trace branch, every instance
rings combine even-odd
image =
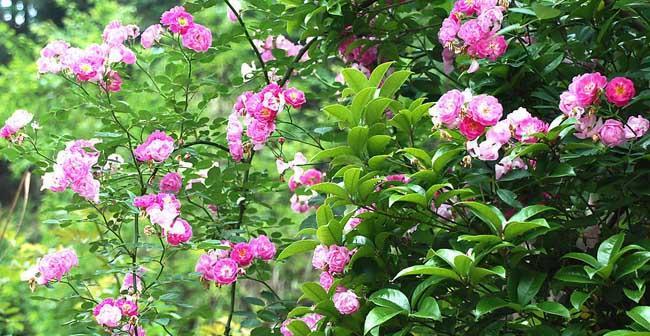
[[[308,50],[316,41],[319,37],[315,37],[307,43],[299,52],[294,59],[291,66],[288,68],[285,74],[279,84],[280,87],[284,86],[291,76],[295,68],[295,64],[300,62],[300,60]]]
[[[193,142],[187,143],[179,147],[179,149],[187,148],[196,145],[206,145],[210,146],[215,147],[229,153],[229,148],[224,145],[223,145],[213,142],[205,140],[199,140]]]
[[[224,0],[227,5],[236,17],[239,23],[243,29],[246,37],[247,38],[261,65],[262,70],[267,84],[270,84],[270,79],[268,76],[268,72],[265,66],[265,62],[263,60],[261,55],[248,31],[246,26],[238,11],[236,10],[228,0]]]

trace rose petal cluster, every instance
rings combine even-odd
[[[0,138],[4,138],[8,140],[19,141],[19,139],[14,139],[14,135],[33,120],[33,115],[29,112],[25,110],[19,109],[14,112],[5,122],[2,128],[0,128]]]
[[[191,225],[185,220],[180,218],[181,210],[181,204],[174,194],[162,193],[157,194],[151,194],[135,197],[133,203],[134,206],[145,211],[151,223],[159,226],[162,234],[170,245],[175,246],[190,240],[193,234]]]
[[[269,36],[264,40],[252,40],[259,51],[263,62],[268,62],[276,59],[272,51],[278,49],[285,51],[286,56],[290,57],[294,57],[298,55],[304,46],[299,44],[294,43],[281,34],[277,36]],[[309,56],[306,51],[299,61],[302,62],[309,60]]]
[[[161,163],[169,157],[174,150],[174,139],[162,131],[157,130],[149,135],[145,142],[137,146],[134,150],[134,155],[139,161],[148,162]]]
[[[343,288],[337,290],[332,299],[336,308],[341,314],[345,315],[349,315],[353,314],[359,310],[360,306],[359,297],[351,290]]]
[[[313,191],[311,195],[300,195],[294,192],[299,188],[312,186],[321,183],[324,179],[324,173],[314,168],[305,170],[301,167],[307,163],[307,159],[302,153],[297,152],[292,160],[287,163],[280,158],[275,159],[279,174],[284,175],[287,170],[292,169],[293,175],[288,180],[288,188],[295,194],[290,198],[291,208],[295,213],[304,213],[315,207],[309,204],[309,202],[315,195]]]
[[[288,328],[288,324],[295,320],[299,320],[304,322],[311,331],[316,331],[318,322],[325,316],[315,313],[311,313],[297,319],[289,319],[284,321],[281,326],[280,331],[282,336],[295,336]]]
[[[442,25],[438,33],[438,39],[443,47],[443,60],[445,64],[445,71],[450,73],[453,69],[453,63],[456,56],[465,54],[472,58],[472,65],[467,72],[475,72],[479,66],[477,59],[487,59],[494,61],[503,55],[506,51],[508,46],[504,36],[496,34],[501,28],[505,13],[507,9],[505,2],[490,0],[457,0],[449,16],[443,20]]]
[[[177,194],[181,190],[182,186],[182,178],[180,174],[175,172],[172,172],[167,174],[162,178],[160,182],[159,187],[160,192]]]
[[[233,107],[233,111],[229,117],[228,122],[226,135],[231,156],[234,160],[239,162],[243,159],[244,149],[244,137],[244,132],[252,144],[252,148],[257,151],[262,149],[276,128],[276,120],[277,116],[284,108],[287,105],[298,108],[305,103],[304,93],[294,88],[283,89],[275,83],[271,83],[258,92],[246,92],[239,96]]]
[[[328,291],[334,280],[334,276],[343,274],[345,269],[349,263],[354,252],[343,246],[332,245],[332,246],[319,245],[315,248],[312,259],[312,265],[313,267],[322,271],[320,278],[320,285]]]
[[[276,247],[267,236],[261,235],[252,239],[248,242],[242,242],[234,244],[228,241],[221,242],[228,249],[211,250],[201,255],[195,267],[195,271],[201,274],[201,279],[205,281],[212,281],[219,285],[229,285],[236,281],[238,276],[245,273],[245,269],[252,264],[255,259],[268,262],[274,258],[276,253]]]
[[[377,61],[378,55],[378,45],[372,41],[377,40],[373,37],[367,37],[351,35],[341,41],[338,49],[340,57],[345,63],[353,64],[357,64],[364,68],[371,69],[373,68]],[[365,43],[359,44],[360,39]],[[353,48],[352,44],[356,45]]]
[[[42,178],[42,190],[47,189],[54,192],[62,192],[68,188],[87,200],[95,203],[99,203],[99,198],[100,182],[94,178],[92,170],[93,166],[97,164],[98,160],[100,154],[94,146],[99,140],[75,140],[67,143],[66,148],[58,153],[55,163],[53,167],[53,171],[45,173]]]
[[[134,275],[132,271],[127,272],[124,276],[122,281],[122,285],[120,290],[121,292],[138,291],[142,290],[142,277],[147,270],[143,267],[141,267],[136,271],[135,282],[135,289],[134,286]]]
[[[605,97],[606,101],[618,108],[625,107],[636,95],[634,84],[630,79],[623,77],[615,77],[608,82],[606,77],[597,72],[579,75],[574,77],[567,90],[561,94],[559,108],[567,117],[576,118],[574,136],[580,139],[589,139],[598,140],[607,147],[613,147],[625,144],[628,140],[642,137],[647,131],[648,120],[640,115],[638,117],[630,116],[626,125],[618,119],[604,119],[598,116],[598,112],[602,105],[601,97]]]
[[[79,262],[76,253],[73,249],[67,248],[51,253],[47,254],[38,260],[35,266],[32,266],[21,275],[22,280],[41,285],[46,285],[51,282],[57,281],[61,281],[64,275],[68,274],[74,266],[78,266]]]
[[[108,298],[104,299],[93,308],[93,315],[97,323],[101,326],[109,328],[122,328],[128,325],[130,318],[136,316],[139,314],[137,301],[127,296],[114,299],[116,298]]]
[[[116,92],[121,90],[122,79],[119,73],[114,69],[114,65],[121,63],[133,65],[136,61],[136,55],[126,44],[128,40],[133,40],[140,34],[138,26],[132,25],[124,25],[118,21],[113,21],[106,26],[103,32],[101,44],[92,44],[84,49],[72,47],[67,42],[60,40],[50,41],[41,51],[41,55],[37,62],[38,70],[40,74],[50,73],[55,74],[61,73],[71,76],[79,82],[91,82],[99,84],[103,89],[109,92]]]

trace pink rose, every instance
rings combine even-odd
[[[347,247],[334,245],[330,247],[327,257],[328,268],[329,272],[334,273],[342,273],[347,265],[350,261],[351,251],[346,248]]]
[[[108,297],[98,304],[93,310],[93,314],[96,320],[99,325],[113,328],[118,326],[122,318],[122,311],[117,305],[114,299]]]
[[[129,29],[125,26],[124,26],[118,21],[113,21],[107,25],[104,30],[102,35],[103,41],[107,44],[111,46],[118,46],[123,44],[129,37]]]
[[[650,121],[639,114],[637,117],[631,116],[629,117],[627,123],[625,127],[625,136],[627,139],[638,138],[642,137],[647,132],[650,127]]]
[[[319,281],[320,285],[327,291],[329,291],[330,288],[333,283],[334,279],[330,273],[328,272],[322,272],[320,276]]]
[[[487,95],[480,95],[473,98],[470,102],[468,108],[470,117],[483,126],[492,126],[496,124],[503,115],[503,109],[501,105],[495,97]]]
[[[121,311],[123,316],[127,316],[129,317],[138,315],[138,305],[134,302],[131,300],[125,298],[121,298],[117,300],[116,299],[115,303],[120,309]]]
[[[484,38],[487,32],[483,30],[478,20],[476,19],[472,19],[462,24],[458,32],[458,36],[463,40],[464,40],[466,44],[471,45],[475,44],[480,40]]]
[[[143,48],[148,49],[152,47],[155,43],[159,42],[162,36],[163,30],[162,26],[159,24],[155,24],[150,26],[142,33],[141,38],[141,44]]]
[[[193,234],[191,225],[187,221],[180,218],[177,218],[171,225],[168,230],[164,230],[164,234],[166,237],[168,243],[173,246],[176,246],[182,243],[188,242],[191,238]]]
[[[622,107],[628,104],[633,97],[634,97],[636,93],[635,89],[634,84],[630,79],[623,77],[615,77],[608,83],[605,89],[605,94],[608,101],[613,104],[619,107]]]
[[[623,123],[617,120],[613,119],[607,119],[603,125],[600,129],[599,133],[600,139],[602,143],[609,147],[614,147],[623,144],[625,141],[625,132]]]
[[[172,172],[165,175],[160,182],[159,187],[160,192],[167,193],[177,193],[181,190],[182,186],[182,178],[179,173]]]
[[[493,35],[492,37],[486,38],[481,40],[476,43],[474,49],[477,55],[481,58],[487,58],[494,62],[498,58],[504,54],[507,48],[507,43],[503,35]]]
[[[566,91],[561,94],[559,107],[562,112],[566,115],[570,117],[580,118],[584,110],[580,105],[575,94],[570,91]]]
[[[186,12],[185,8],[181,6],[176,6],[167,11],[162,14],[160,23],[164,26],[170,29],[173,33],[185,34],[189,28],[194,25],[193,16]]]
[[[231,251],[230,256],[232,260],[236,261],[239,266],[244,267],[248,266],[252,263],[254,256],[255,256],[250,244],[241,242],[243,243],[238,243],[234,245]]]
[[[302,195],[294,194],[290,199],[290,205],[292,210],[296,213],[303,213],[308,212],[311,208],[312,210],[312,206],[309,205],[309,201],[311,200],[312,196],[308,195]]]
[[[276,248],[274,244],[270,241],[268,237],[264,235],[260,235],[259,237],[255,238],[250,241],[250,245],[252,249],[255,258],[258,258],[262,260],[267,261],[272,260],[275,256],[276,252]]]
[[[460,133],[464,135],[468,140],[474,140],[480,136],[483,132],[485,130],[485,126],[475,121],[470,117],[465,117],[460,121],[459,129]]]
[[[345,315],[349,315],[354,313],[358,311],[360,307],[360,304],[357,296],[351,289],[346,291],[340,292],[335,293],[333,297],[334,304],[336,308],[341,314]]]
[[[531,117],[520,122],[517,126],[514,133],[516,139],[522,142],[527,143],[535,143],[538,139],[532,135],[534,134],[539,133],[546,133],[548,129],[548,124],[541,120],[535,117]]]
[[[511,137],[510,122],[507,120],[501,120],[495,125],[489,129],[486,134],[486,140],[503,145],[507,143]]]
[[[217,260],[214,264],[214,272],[215,282],[220,285],[227,285],[231,284],[236,281],[239,272],[239,268],[238,263],[234,260],[230,258],[224,258]]]
[[[607,79],[599,73],[592,73],[588,74],[585,74],[574,77],[569,87],[569,91],[575,94],[577,101],[582,108],[590,105],[596,101],[601,90],[604,89],[607,84]]]
[[[575,137],[581,139],[592,138],[593,136],[598,134],[603,124],[602,118],[598,118],[594,115],[586,115],[577,120],[574,127],[576,131],[574,134]]]
[[[514,169],[527,169],[527,166],[521,158],[516,158],[513,160],[510,156],[506,156],[501,159],[499,163],[495,167],[496,179],[498,180],[508,173]]]
[[[469,16],[475,14],[477,9],[475,6],[475,0],[459,0],[454,3],[453,10],[453,12],[459,12]]]
[[[444,46],[456,39],[456,36],[460,28],[460,21],[456,18],[457,17],[453,15],[443,20],[442,25],[438,33],[438,39],[440,43]]]
[[[284,99],[286,103],[294,108],[298,109],[299,108],[304,104],[306,103],[305,93],[295,88],[289,88],[283,92]]]
[[[195,267],[195,272],[200,273],[202,278],[209,281],[216,281],[215,265],[217,261],[227,256],[227,251],[223,250],[219,250],[215,251],[210,251],[200,256]],[[224,251],[226,255],[224,257]]]
[[[198,24],[194,24],[182,36],[182,43],[184,47],[191,49],[197,52],[203,52],[207,51],[210,47],[212,43],[212,36],[211,31],[207,28],[203,26]]]
[[[299,179],[301,184],[308,186],[312,186],[316,184],[321,183],[323,179],[323,173],[316,169],[311,168],[313,169],[309,169],[302,174]]]
[[[493,161],[498,159],[499,153],[499,149],[501,148],[501,144],[486,140],[477,145],[475,141],[471,141],[467,143],[468,150],[471,156],[476,157],[483,161]]]
[[[134,154],[139,161],[146,161],[160,163],[164,161],[170,156],[174,149],[174,140],[164,132],[158,130],[149,135],[149,136],[144,143],[136,147]]]
[[[253,119],[248,125],[247,131],[246,133],[253,143],[255,145],[254,150],[260,150],[274,131],[275,131],[275,123],[269,123]]]
[[[312,260],[312,264],[314,268],[322,270],[325,270],[327,266],[328,260],[329,249],[328,247],[323,245],[320,245],[315,248]]]
[[[463,93],[457,90],[450,90],[441,96],[435,106],[431,109],[430,114],[444,124],[450,127],[457,124],[459,115],[464,102]]]

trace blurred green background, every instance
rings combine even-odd
[[[91,324],[66,323],[83,307],[66,305],[65,297],[73,294],[69,288],[61,284],[50,288],[40,287],[32,294],[27,283],[20,281],[20,273],[47,251],[69,246],[77,249],[81,265],[73,272],[88,275],[103,269],[95,285],[89,288],[95,297],[108,296],[114,293],[115,278],[106,274],[109,261],[88,252],[88,243],[98,239],[98,228],[85,220],[87,213],[80,211],[67,212],[64,207],[72,201],[71,193],[45,193],[40,191],[40,177],[30,174],[30,164],[3,140],[0,144],[0,335],[95,335]],[[15,109],[25,109],[35,114],[35,119],[45,126],[38,134],[46,154],[53,155],[63,146],[60,142],[47,140],[69,137],[89,138],[102,126],[73,107],[80,102],[73,89],[58,76],[38,76],[36,65],[40,50],[49,40],[61,39],[83,46],[100,40],[103,27],[116,18],[127,24],[136,23],[142,30],[159,19],[160,14],[179,2],[162,0],[103,1],[81,0],[0,0],[0,121],[4,121]],[[228,309],[227,288],[205,290],[196,279],[185,276],[179,279],[167,299],[180,305],[161,306],[181,321],[174,324],[176,335],[222,335]],[[293,259],[291,264],[275,267],[270,284],[284,299],[295,299],[297,286],[302,282],[317,280],[306,255],[302,260]],[[234,77],[239,77],[241,60],[253,61],[248,44],[243,41],[229,44],[230,49],[222,53],[212,62],[200,65],[197,74],[209,73],[227,84]],[[282,205],[258,210],[271,212],[278,222],[272,224],[277,230],[296,233],[298,226],[287,223],[300,223],[305,216],[294,215],[289,209],[288,194],[279,195],[269,192],[269,201]],[[220,4],[199,14],[201,19],[215,34],[216,39],[233,27],[227,19],[225,5]],[[244,282],[239,287],[241,300],[238,304],[237,322],[246,321],[246,314],[255,314],[255,298],[262,289],[254,283]],[[232,96],[219,96],[202,112],[212,118],[227,118],[238,91],[235,87]],[[169,273],[190,274],[200,251],[179,253],[171,262]],[[276,179],[274,159],[267,154],[268,159],[256,161]],[[149,335],[164,335],[161,326],[145,326]],[[241,335],[256,325],[235,325]],[[152,100],[149,105],[154,110],[160,103]],[[130,76],[144,76],[141,72],[133,71]],[[298,146],[289,151],[308,150]],[[317,110],[316,103],[310,109]]]

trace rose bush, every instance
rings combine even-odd
[[[648,4],[599,1],[542,2],[474,1],[403,1],[236,2],[194,1],[162,13],[160,21],[143,30],[126,22],[109,22],[95,43],[82,48],[54,39],[43,48],[37,64],[40,74],[60,77],[83,102],[74,109],[102,124],[92,138],[38,137],[51,124],[32,124],[48,111],[15,111],[0,132],[13,152],[37,165],[44,190],[76,193],[72,206],[100,229],[86,251],[65,249],[42,256],[23,275],[33,290],[65,284],[80,303],[71,324],[81,324],[110,335],[189,332],[174,309],[184,304],[172,289],[190,281],[229,289],[225,335],[233,335],[233,321],[240,318],[253,335],[645,335],[650,333],[650,305],[646,293],[650,256],[648,233],[648,127]],[[301,284],[301,298],[284,298],[267,283],[274,268],[305,255],[311,257],[314,280]],[[241,65],[241,76],[227,84],[203,68],[238,39],[250,48],[251,59]],[[96,298],[88,287],[94,274],[76,274],[80,253],[104,257],[117,286]],[[270,225],[279,219],[260,214],[265,193],[276,193],[271,207],[291,207],[303,223],[280,228]],[[236,28],[233,33],[216,32],[194,15],[218,5]],[[245,301],[259,308],[237,312],[238,288],[244,280],[264,285],[261,295]],[[230,96],[231,111],[211,119],[202,114],[223,96]],[[176,255],[196,271],[181,273],[170,267]],[[140,100],[144,95],[160,103],[154,112]],[[306,116],[322,111],[311,124]],[[346,66],[339,74],[330,64]],[[71,219],[52,219],[65,226]],[[282,34],[301,37],[293,42]]]

